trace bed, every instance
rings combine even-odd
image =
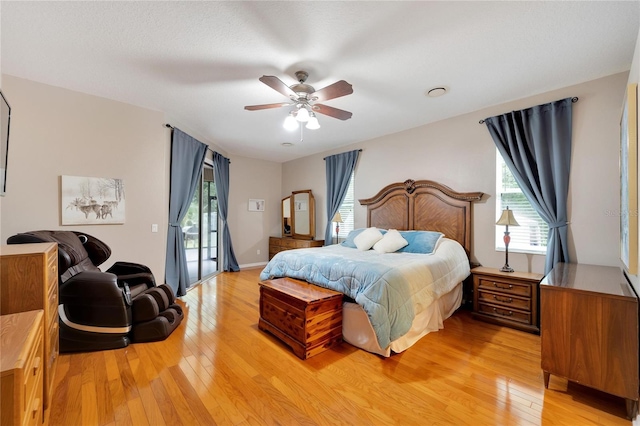
[[[341,244],[317,248],[290,250],[278,253],[270,261],[260,275],[261,280],[286,276],[299,279],[341,292],[346,295],[343,310],[343,337],[345,341],[367,351],[387,357],[406,350],[427,333],[441,329],[444,321],[460,306],[462,298],[462,282],[469,274],[469,259],[471,244],[472,202],[482,199],[482,192],[460,193],[436,182],[427,180],[409,180],[386,186],[373,197],[359,200],[360,204],[367,207],[367,229],[397,230],[408,239],[414,235],[435,237],[431,254],[405,252],[379,253],[375,250],[357,250],[349,238]],[[410,231],[429,231],[416,233]]]

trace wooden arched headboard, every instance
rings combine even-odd
[[[367,226],[385,229],[410,230],[426,230],[442,232],[448,238],[458,241],[465,249],[469,256],[471,248],[471,202],[480,200],[484,194],[480,192],[461,193],[439,183],[428,180],[415,181],[410,179],[403,182],[390,184],[384,188],[371,198],[358,200],[361,205],[367,206]]]

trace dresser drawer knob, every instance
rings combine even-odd
[[[513,314],[513,312],[511,311],[498,310],[497,308],[493,308],[493,312],[499,315],[506,316],[512,316]]]
[[[40,357],[36,357],[34,361],[33,372],[34,377],[36,375],[38,370],[40,367],[41,362],[41,358]]]
[[[35,419],[40,409],[41,404],[41,400],[38,398],[37,398],[33,401],[32,408],[32,418]]]
[[[493,282],[494,287],[502,289],[512,289],[513,287],[514,286],[510,284],[506,286],[501,285],[497,284],[499,283]]]
[[[494,300],[501,302],[508,303],[512,303],[513,301],[513,299],[509,297],[502,297],[495,295],[493,295]]]

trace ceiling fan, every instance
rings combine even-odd
[[[320,127],[314,113],[318,113],[342,120],[346,120],[352,117],[351,112],[318,103],[344,96],[353,93],[352,85],[343,80],[337,82],[316,91],[311,85],[305,83],[309,74],[305,71],[298,71],[294,74],[300,83],[288,86],[278,78],[274,76],[262,76],[259,80],[268,86],[289,98],[292,102],[287,102],[257,105],[245,106],[245,110],[252,111],[290,106],[294,107],[285,121],[284,127],[290,130],[298,128],[298,122],[306,122],[309,129],[316,129]]]

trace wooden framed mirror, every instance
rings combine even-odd
[[[302,239],[314,239],[315,235],[315,204],[314,197],[311,190],[303,190],[301,191],[293,191],[290,200],[291,225],[292,229],[291,234],[293,238]],[[283,210],[283,224],[284,222],[284,208]]]
[[[281,205],[282,231],[282,237],[290,237],[292,234],[292,228],[291,205],[291,195],[282,199]]]

